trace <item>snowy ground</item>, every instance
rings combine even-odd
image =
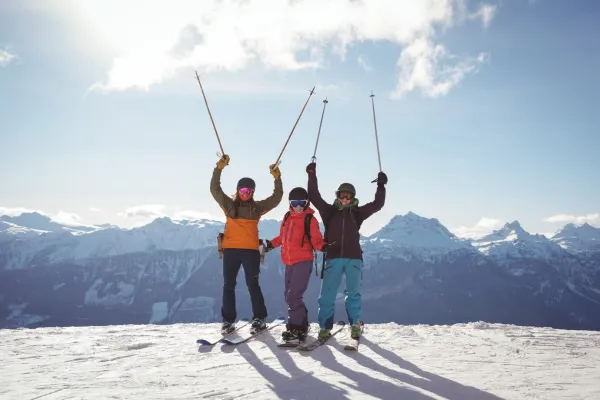
[[[566,331],[477,323],[451,326],[400,326],[393,324],[367,325],[359,353],[345,353],[340,343],[346,334],[339,336],[327,345],[306,353],[274,347],[282,327],[239,346],[196,347],[195,338],[212,333],[218,326],[197,324],[29,329],[0,331],[0,398],[24,400],[41,399],[298,399],[461,399],[600,399],[600,332]]]

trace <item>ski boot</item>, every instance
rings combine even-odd
[[[308,329],[308,327],[291,324],[287,323],[286,326],[286,330],[282,334],[282,338],[284,342],[289,343],[296,343],[298,344],[303,342],[306,340]]]
[[[251,325],[250,332],[252,334],[254,334],[262,330],[266,329],[266,323],[264,318],[254,318]]]
[[[221,333],[223,336],[229,334],[235,330],[235,324],[231,322],[223,321],[221,327]]]
[[[362,327],[363,325],[362,321],[360,321],[350,326],[350,334],[351,338],[356,340],[360,339],[362,331]]]
[[[318,334],[318,340],[319,340],[323,341],[328,339],[331,334],[331,330],[329,329],[323,329],[325,328],[321,329],[320,330]]]
[[[284,342],[292,344],[299,344],[305,342],[306,338],[306,334],[304,332],[294,329],[292,330],[284,331],[282,334],[282,338]]]

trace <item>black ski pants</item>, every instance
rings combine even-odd
[[[236,306],[235,289],[237,281],[237,277],[241,266],[243,265],[246,282],[251,300],[252,306],[253,318],[267,318],[267,312],[264,299],[261,288],[259,284],[260,264],[260,252],[257,250],[245,249],[223,249],[223,277],[224,281],[221,313],[223,322],[235,322],[237,317]]]

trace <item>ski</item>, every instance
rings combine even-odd
[[[232,335],[248,324],[250,322],[248,318],[241,318],[235,325],[235,329],[227,334],[224,335],[220,334],[212,336],[208,338],[201,338],[196,340],[196,344],[201,345],[210,346],[214,345],[218,343],[225,337]]]
[[[282,317],[278,317],[266,326],[266,328],[254,333],[249,330],[245,331],[238,336],[233,338],[227,337],[222,338],[219,342],[231,345],[235,345],[240,344],[247,341],[252,338],[270,330],[277,326],[278,326],[286,322],[286,319]]]
[[[363,332],[364,328],[364,323],[361,321],[359,322],[361,334],[358,338],[352,338],[349,334],[348,341],[344,347],[344,350],[351,351],[357,351],[359,346],[360,341],[360,337],[362,337]]]
[[[309,342],[306,342],[297,346],[296,345],[296,349],[303,351],[310,351],[320,346],[325,343],[332,337],[342,330],[345,325],[346,325],[345,321],[338,321],[334,326],[330,333],[330,336],[326,339],[323,340],[316,338]]]
[[[277,347],[286,348],[295,348],[300,345],[304,343],[302,342],[282,342],[277,344]]]

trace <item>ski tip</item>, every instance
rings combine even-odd
[[[345,321],[339,321],[335,324],[338,325],[342,326],[346,325],[346,322]]]

